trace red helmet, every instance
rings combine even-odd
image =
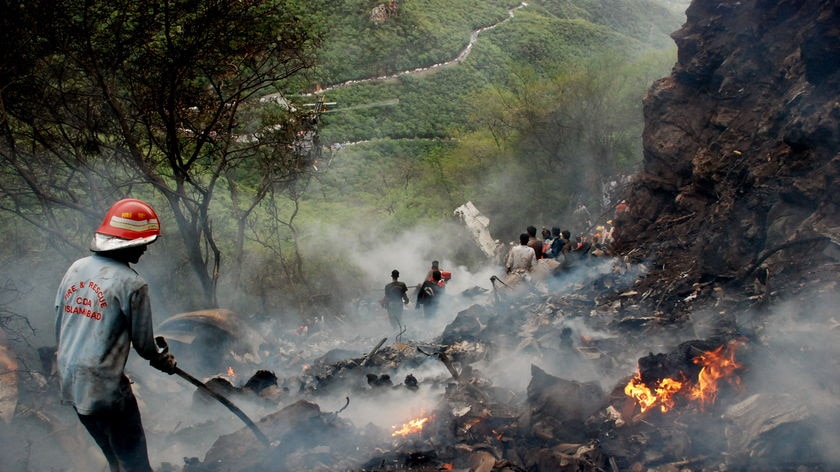
[[[148,244],[156,240],[160,233],[160,226],[158,218],[153,208],[145,202],[135,199],[124,199],[113,204],[106,214],[104,219],[100,226],[95,232],[91,245],[91,250],[99,252],[138,246]]]

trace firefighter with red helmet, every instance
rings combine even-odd
[[[93,237],[90,247],[94,254],[75,261],[66,272],[58,290],[55,303],[56,317],[57,360],[62,402],[73,406],[79,418],[105,455],[111,471],[151,471],[145,436],[136,399],[124,371],[131,346],[154,367],[170,375],[175,372],[176,362],[162,338],[154,338],[148,284],[130,265],[138,262],[148,246],[160,236],[160,224],[154,209],[144,201],[124,198],[111,207]]]

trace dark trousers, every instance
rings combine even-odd
[[[401,299],[399,302],[388,302],[387,307],[387,311],[389,316],[389,320],[391,325],[393,329],[398,330],[402,330],[404,326],[402,317],[403,311],[403,303]]]
[[[78,414],[79,418],[104,454],[108,462],[111,472],[152,472],[148,457],[146,439],[136,398],[130,394],[118,409],[87,415]]]

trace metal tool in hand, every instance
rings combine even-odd
[[[270,441],[254,422],[240,409],[225,397],[210,389],[207,385],[176,366],[174,373],[186,380],[221,403],[242,420],[252,431],[259,441],[266,446],[270,446]]]
[[[172,373],[176,374],[200,389],[202,391],[221,403],[243,421],[252,431],[260,442],[266,446],[270,446],[270,441],[258,427],[244,412],[225,397],[209,388],[208,386],[193,376],[176,366]],[[168,345],[163,337],[159,336],[155,338],[156,344],[166,352],[168,352]]]

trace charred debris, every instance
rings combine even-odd
[[[184,471],[340,470],[353,471],[431,470],[494,471],[747,470],[830,470],[833,428],[840,416],[833,394],[836,360],[825,358],[821,348],[796,343],[771,327],[776,322],[800,319],[799,330],[820,344],[836,336],[837,321],[813,316],[822,292],[835,286],[828,280],[794,292],[798,308],[781,315],[768,307],[754,285],[701,284],[690,294],[668,294],[666,289],[639,294],[632,286],[645,272],[620,259],[598,259],[597,265],[583,266],[576,281],[549,294],[538,285],[517,294],[464,291],[473,303],[459,312],[430,343],[401,338],[371,339],[365,351],[336,348],[308,363],[296,344],[272,353],[300,369],[298,375],[279,378],[268,370],[258,370],[240,387],[220,376],[207,383],[236,402],[261,405],[266,413],[256,422],[272,443],[265,448],[245,426],[217,437],[203,457],[185,458]],[[798,385],[817,389],[810,392],[789,389],[779,378],[802,368],[813,369]],[[167,434],[171,441],[186,441],[195,428],[212,428],[215,422],[231,422],[221,417],[203,425],[185,425]],[[329,333],[306,334],[305,344],[325,343]],[[529,379],[523,390],[504,380],[508,374]],[[196,392],[192,403],[207,406],[209,399]],[[393,404],[401,404],[402,417],[389,414]],[[679,306],[679,312],[665,313],[662,306]],[[383,427],[382,416],[391,416],[391,427]],[[358,404],[365,412],[353,413]]]
[[[421,344],[405,334],[373,338],[349,351],[337,348],[311,362],[292,344],[273,355],[299,371],[281,377],[258,397],[276,407],[258,422],[273,443],[266,449],[245,428],[219,437],[204,456],[185,465],[188,471],[247,470],[678,471],[818,471],[839,469],[840,380],[838,376],[838,269],[840,262],[840,201],[837,196],[840,107],[840,41],[837,2],[693,1],[686,13],[687,23],[672,35],[680,51],[672,74],[654,83],[645,99],[644,163],[627,190],[628,211],[615,221],[616,258],[598,258],[525,289],[496,284],[468,293],[475,298]],[[482,217],[469,205],[458,210],[475,234],[486,238]],[[308,347],[327,341],[322,332],[307,334]],[[492,258],[494,246],[488,241],[480,247]]]
[[[520,288],[487,282],[453,296],[463,305],[439,330],[426,329],[422,339],[409,333],[369,336],[338,344],[330,329],[299,329],[262,339],[232,312],[203,312],[174,317],[166,327],[168,338],[208,355],[177,357],[212,389],[245,409],[268,439],[267,446],[219,405],[188,384],[137,377],[137,396],[150,413],[143,418],[156,456],[179,459],[163,463],[158,471],[513,471],[826,471],[839,469],[840,381],[838,377],[840,232],[838,180],[840,59],[836,1],[693,1],[684,26],[673,35],[680,50],[673,74],[656,82],[645,99],[644,167],[627,190],[628,213],[616,222],[616,258],[596,258]],[[90,470],[87,436],[57,414],[49,372],[49,353],[43,353],[44,369],[20,365],[3,340],[0,344],[0,420],[5,466],[25,464],[18,470],[37,470],[38,461],[57,454],[69,470]],[[481,224],[481,216],[466,207],[461,214]],[[188,398],[186,405],[159,406],[176,398]],[[490,257],[493,245],[480,246]]]

